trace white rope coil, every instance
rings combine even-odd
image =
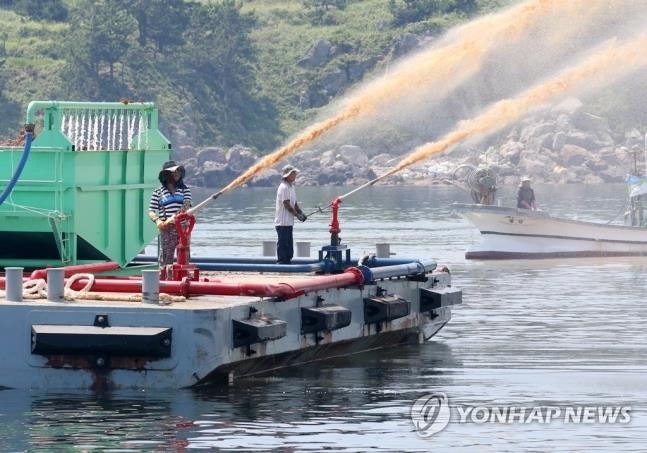
[[[34,299],[47,298],[46,285],[46,281],[43,279],[32,279],[23,283],[23,298],[28,299]]]
[[[93,274],[85,273],[79,273],[71,276],[67,281],[64,288],[64,296],[66,300],[74,300],[78,298],[83,294],[88,293],[95,281],[95,277]],[[85,286],[81,290],[77,291],[71,289],[72,284],[78,280],[84,278],[88,280]]]
[[[64,288],[64,299],[68,301],[81,300],[123,301],[128,302],[142,302],[142,294],[109,294],[94,292],[90,292],[95,280],[95,275],[87,273],[77,273],[68,278]],[[47,284],[45,279],[34,279],[23,282],[23,299],[36,299],[47,298]],[[168,305],[175,302],[185,302],[187,297],[181,296],[175,296],[164,293],[159,293],[159,305]],[[72,289],[72,284],[81,279],[87,279],[87,282],[83,288],[77,291]],[[0,296],[4,297],[4,293],[0,292]]]

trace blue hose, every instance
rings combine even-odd
[[[326,268],[326,264],[325,262],[309,264],[268,264],[224,263],[213,263],[194,263],[200,270],[211,271],[236,271],[259,272],[300,273],[325,272]]]
[[[31,147],[33,132],[26,129],[25,136],[25,146],[19,163],[8,185],[0,196],[0,205],[2,205],[6,198],[10,195],[22,172],[27,161]]]

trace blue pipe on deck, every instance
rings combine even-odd
[[[419,261],[418,259],[409,257],[391,258],[378,258],[374,256],[370,256],[368,257],[364,257],[358,261],[360,264],[371,268],[397,265],[406,264]],[[437,266],[435,261],[429,260],[425,260],[425,266],[433,265],[433,271]],[[355,261],[352,258],[351,261]]]
[[[358,266],[364,277],[364,282],[370,282],[381,279],[396,277],[403,277],[408,276],[423,275],[436,269],[437,265],[434,260],[425,260],[423,261],[416,261],[403,264],[399,264],[379,267],[370,267],[363,265]]]
[[[25,144],[23,152],[21,158],[15,171],[8,185],[0,196],[0,205],[3,204],[7,197],[9,196],[18,180],[23,170],[30,152],[33,131],[26,128],[25,131]]]
[[[191,257],[191,263],[229,263],[276,264],[276,257],[225,257]],[[309,258],[293,258],[290,263],[297,264],[309,264],[320,263],[321,260]],[[146,255],[137,255],[133,260],[133,262],[157,262],[159,257]]]
[[[323,262],[308,264],[282,264],[238,263],[225,262],[221,263],[191,262],[201,270],[214,271],[248,271],[265,272],[288,273],[323,272],[328,266]]]
[[[224,257],[192,257],[191,261],[197,263],[235,263],[272,264],[276,263],[276,257]],[[360,264],[373,268],[378,267],[406,264],[418,261],[417,259],[409,257],[391,258],[378,258],[373,255],[362,260]],[[132,261],[135,263],[153,263],[158,261],[158,257],[147,255],[137,255]],[[321,263],[320,259],[306,258],[293,258],[290,265],[299,264],[310,264]],[[354,263],[358,263],[358,259],[351,257],[350,261]]]
[[[435,270],[437,264],[432,259],[423,263],[420,261],[394,265],[371,268],[374,279],[381,279],[393,277],[420,275]]]
[[[193,257],[191,263],[197,266],[200,270],[213,271],[243,271],[287,273],[321,272],[328,273],[336,269],[335,263],[330,260],[316,261],[309,259],[293,259],[291,264],[276,264],[274,257]],[[395,277],[418,275],[433,271],[438,266],[434,259],[421,261],[410,258],[378,258],[371,256],[360,263],[359,267],[364,275],[365,281]],[[139,255],[130,264],[136,264],[157,262],[157,257],[153,256]],[[355,259],[350,262],[357,262]]]

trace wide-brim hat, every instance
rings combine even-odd
[[[184,167],[176,162],[177,161],[170,160],[168,161],[167,161],[163,164],[162,169],[159,174],[159,179],[162,180],[164,172],[170,172],[179,171],[180,175],[183,177],[185,172]]]
[[[289,176],[292,172],[294,172],[298,174],[300,172],[299,169],[296,168],[290,165],[286,165],[282,170],[282,177],[285,178]]]

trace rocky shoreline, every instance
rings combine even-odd
[[[635,130],[620,132],[613,130],[606,119],[587,113],[578,99],[568,99],[550,110],[527,117],[518,123],[474,145],[461,145],[406,168],[380,182],[386,184],[426,185],[447,183],[461,179],[472,168],[488,168],[497,175],[499,184],[516,184],[523,175],[542,183],[611,183],[624,182],[628,174],[644,174],[647,142],[646,131]],[[276,186],[280,180],[280,168],[288,162],[301,170],[299,184],[303,186],[356,186],[376,178],[397,165],[406,156],[384,153],[372,156],[358,145],[345,144],[333,149],[321,150],[305,149],[286,159],[276,166],[260,173],[248,182],[248,186]],[[259,157],[252,149],[237,145],[229,149],[210,147],[200,149],[184,146],[174,150],[173,157],[184,165],[187,171],[187,181],[198,187],[223,187],[256,163]]]

